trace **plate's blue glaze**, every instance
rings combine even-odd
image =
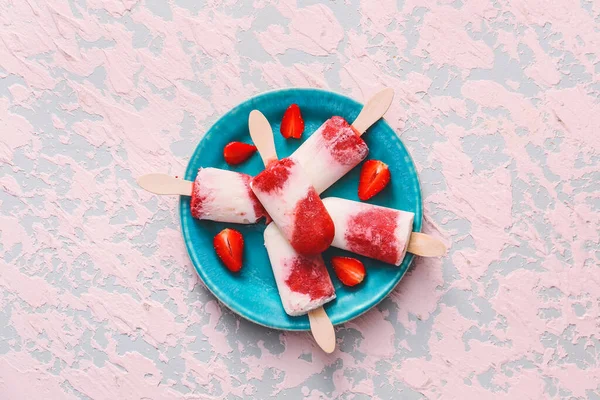
[[[285,313],[280,301],[266,251],[263,245],[264,224],[248,225],[236,225],[197,220],[192,218],[189,207],[189,197],[182,197],[180,207],[183,234],[190,257],[199,275],[206,285],[219,300],[236,313],[261,325],[284,330],[309,330],[308,317],[290,317]],[[280,122],[284,112],[291,103],[296,103],[300,106],[305,122],[304,139],[317,129],[325,120],[334,115],[341,115],[351,123],[363,107],[360,103],[339,94],[315,89],[285,89],[259,95],[234,108],[214,124],[197,147],[187,167],[185,178],[193,181],[199,167],[214,167],[233,170],[255,175],[264,168],[258,153],[242,165],[231,167],[223,161],[222,149],[230,141],[250,142],[247,123],[250,110],[257,109],[263,112],[273,127],[278,155],[282,158],[289,155],[302,143],[298,140],[285,140],[279,133]],[[389,165],[392,177],[389,186],[369,201],[375,204],[415,212],[414,231],[421,231],[422,209],[420,188],[414,165],[408,152],[391,127],[383,119],[369,129],[363,137],[370,148],[368,159],[379,159]],[[342,285],[330,267],[330,260],[333,255],[351,254],[338,249],[331,248],[323,254],[329,269],[338,298],[324,307],[334,324],[344,323],[367,311],[387,296],[404,275],[414,256],[408,254],[400,267],[354,255],[364,262],[367,272],[366,280],[354,289]],[[239,274],[230,273],[220,262],[213,249],[212,240],[218,232],[228,226],[234,227],[243,233],[245,240],[245,258],[242,270]],[[334,196],[357,200],[358,178],[362,163],[325,192],[322,197]]]

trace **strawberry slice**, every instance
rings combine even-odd
[[[227,228],[223,230],[214,237],[213,244],[217,255],[228,269],[233,272],[237,272],[242,268],[244,241],[242,234],[236,230]]]
[[[281,124],[280,129],[281,134],[285,138],[294,138],[299,139],[304,131],[304,122],[300,110],[299,106],[296,104],[291,104],[288,108],[284,114]]]
[[[384,163],[378,160],[368,160],[363,166],[361,171],[358,192],[358,196],[360,200],[365,201],[371,198],[384,189],[390,181],[391,175],[388,166]]]
[[[226,162],[231,165],[239,164],[245,161],[253,154],[258,150],[254,145],[241,142],[229,142],[224,148],[223,154]]]
[[[337,276],[344,285],[351,286],[355,286],[363,281],[366,273],[362,262],[354,258],[337,256],[332,258],[332,262],[334,270]]]

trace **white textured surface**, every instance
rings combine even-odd
[[[414,214],[410,212],[399,212],[397,218],[396,227],[394,235],[397,239],[398,243],[398,248],[402,250],[398,254],[396,265],[399,266],[402,262],[406,253],[412,230],[414,218]]]
[[[332,197],[322,199],[325,206],[335,225],[335,235],[331,246],[343,249],[347,249],[348,245],[345,238],[345,235],[348,230],[348,216],[353,214],[358,211],[358,203],[348,202],[338,198]]]

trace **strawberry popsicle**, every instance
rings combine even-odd
[[[250,188],[251,176],[242,173],[214,168],[200,168],[193,184],[190,204],[192,216],[199,219],[233,223],[248,224],[256,223],[262,217],[268,217],[267,213]]]
[[[329,247],[334,237],[334,225],[321,200],[299,163],[292,158],[285,158],[280,160],[271,160],[263,171],[252,180],[250,186],[284,236],[298,253],[305,255],[318,255]]]
[[[303,315],[322,306],[336,297],[333,285],[321,255],[303,256],[297,253],[291,246],[274,223],[270,223],[264,233],[265,246],[267,250],[282,303],[286,313],[291,316]]]
[[[414,213],[338,198],[331,197],[322,200],[335,223],[335,236],[332,246],[395,265],[400,265],[404,258],[411,237],[414,217]]]
[[[367,145],[361,137],[359,132],[342,117],[334,116],[326,121],[290,156],[300,163],[318,193],[323,192],[353,168],[366,158],[369,150]]]
[[[351,125],[343,118],[339,116],[332,117],[326,121],[290,156],[298,161],[305,171],[318,193],[323,192],[366,158],[369,148],[361,137],[369,127],[376,123],[385,113],[391,104],[394,93],[391,88],[386,88],[373,95],[367,102]]]

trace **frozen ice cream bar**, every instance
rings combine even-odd
[[[274,223],[270,223],[264,233],[265,246],[267,250],[282,303],[286,313],[292,316],[302,315],[320,307],[335,298],[335,290],[321,255],[305,256],[298,254],[291,246]]]
[[[358,132],[343,117],[335,116],[326,121],[290,156],[298,161],[305,171],[318,193],[322,193],[362,161],[368,154],[368,147]]]
[[[326,121],[290,156],[297,160],[305,170],[311,182],[319,194],[323,192],[367,157],[368,147],[361,137],[369,127],[376,123],[385,113],[391,105],[394,93],[391,88],[385,88],[371,97],[351,125],[343,118],[339,116],[332,117]]]
[[[192,216],[199,219],[233,223],[248,224],[256,223],[262,217],[268,217],[267,213],[250,188],[251,176],[237,172],[213,168],[200,168],[192,187],[192,195],[190,204]]]
[[[298,253],[305,255],[318,255],[329,247],[334,237],[334,225],[321,200],[299,163],[292,158],[271,161],[264,170],[253,179],[250,186],[284,236]]]
[[[414,217],[414,213],[338,198],[331,197],[322,200],[335,223],[335,235],[332,246],[395,265],[400,265],[404,258],[411,236]]]

